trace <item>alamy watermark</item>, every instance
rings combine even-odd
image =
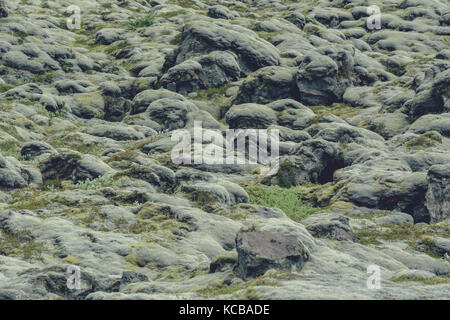
[[[196,165],[204,164],[211,165],[242,165],[246,164],[255,165],[259,164],[263,166],[260,173],[264,175],[273,175],[277,173],[279,169],[279,130],[275,129],[268,130],[264,129],[226,129],[225,138],[220,130],[204,129],[202,126],[202,121],[194,121],[193,138],[190,131],[185,129],[179,129],[172,132],[171,140],[177,142],[171,153],[171,159],[175,164]]]
[[[66,24],[68,29],[71,30],[80,29],[81,27],[81,11],[80,7],[75,5],[72,5],[67,8],[66,13],[68,14],[72,14],[66,20]]]
[[[373,30],[375,29],[380,30],[381,28],[381,11],[379,7],[375,5],[372,5],[367,8],[366,12],[369,16],[366,21],[366,25],[369,30]]]
[[[369,290],[377,290],[381,289],[381,270],[379,266],[377,265],[369,265],[367,268],[367,273],[371,275],[368,278],[366,283]]]
[[[67,283],[67,288],[71,290],[78,290],[82,289],[81,280],[81,268],[75,265],[69,265],[67,269],[67,280],[66,285]]]

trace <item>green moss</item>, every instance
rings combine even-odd
[[[214,285],[211,285],[205,288],[198,290],[197,293],[208,298],[226,295],[231,295],[235,298],[240,299],[255,299],[259,298],[256,293],[256,287],[263,286],[278,286],[278,280],[288,280],[292,278],[292,276],[288,271],[274,270],[271,269],[261,276],[247,281],[245,282],[241,280],[235,280],[232,284],[228,284],[228,281],[222,281]]]
[[[435,131],[431,131],[423,134],[408,141],[405,145],[408,149],[422,150],[427,148],[432,147],[439,143],[442,143],[442,139],[440,135],[440,134]]]
[[[295,180],[296,175],[294,170],[292,166],[289,162],[283,161],[285,162],[280,163],[280,168],[278,172],[277,171],[277,175],[279,186],[280,186],[284,188],[289,188],[296,185],[297,184]]]
[[[78,204],[80,205],[73,205],[69,208],[62,211],[64,216],[69,216],[74,218],[83,226],[90,226],[92,223],[97,222],[101,223],[105,221],[106,215],[103,213],[99,212],[98,207],[90,205],[84,205]],[[106,232],[111,231],[104,227],[102,231]]]
[[[156,16],[159,18],[168,19],[182,14],[186,14],[188,12],[185,10],[175,10],[177,11],[172,11],[161,13],[160,13]]]
[[[369,227],[365,229],[357,231],[355,234],[362,244],[368,245],[373,244],[381,244],[380,240],[389,241],[405,240],[413,248],[417,248],[418,243],[420,243],[428,236],[432,235],[436,236],[447,237],[450,232],[450,225],[444,221],[442,222],[430,225],[412,225],[408,224],[400,225],[386,225]]]
[[[315,106],[308,106],[317,116],[310,122],[315,123],[324,116],[329,115],[335,115],[340,117],[344,119],[358,115],[363,109],[340,103],[336,103],[331,106],[325,106],[321,105]]]
[[[335,199],[338,193],[341,189],[345,188],[345,184],[344,180],[339,182],[335,183],[330,182],[325,184],[310,184],[299,186],[304,198],[307,202],[312,204],[318,207],[323,207],[318,211],[328,209],[334,207],[335,203],[341,205],[339,206],[347,208],[351,205],[346,202],[348,199],[340,194],[338,199]]]
[[[230,87],[232,85],[226,85],[221,87],[215,88],[210,88],[205,90],[201,90],[197,91],[197,97],[201,99],[206,99],[210,100],[218,96],[224,96],[226,92]]]
[[[140,266],[141,267],[145,265],[144,261],[139,258],[136,251],[138,251],[143,248],[153,248],[156,246],[152,243],[151,243],[145,242],[147,243],[140,243],[131,245],[129,249],[129,253],[127,257],[126,256],[126,261],[131,264],[136,266]]]
[[[17,158],[21,157],[20,156],[21,144],[17,141],[11,140],[7,140],[5,141],[0,141],[0,152],[5,156],[13,156]]]
[[[50,71],[43,74],[35,76],[35,81],[39,83],[45,83],[49,84],[55,81],[56,77],[57,78],[59,73],[52,71]]]
[[[228,84],[226,85],[221,87],[215,88],[210,88],[205,90],[201,90],[197,91],[197,95],[196,99],[200,100],[207,101],[207,102],[217,106],[224,106],[229,105],[229,101],[230,99],[226,97],[225,93],[232,85],[233,84]]]
[[[68,263],[74,265],[80,265],[81,263],[82,262],[78,260],[78,259],[73,256],[68,256],[61,260],[66,263]]]
[[[171,45],[177,45],[181,44],[182,40],[182,34],[180,31],[170,42]]]
[[[37,191],[25,192],[21,191],[18,193],[14,194],[13,201],[9,204],[8,208],[13,209],[18,209],[35,210],[45,208],[52,204],[52,198],[44,195],[46,193],[41,194]]]
[[[218,197],[210,192],[198,190],[198,191],[192,193],[191,196],[191,200],[196,202],[201,206],[208,204],[213,204],[218,202],[219,201]]]
[[[277,33],[275,33],[264,31],[255,31],[259,37],[269,42],[271,42],[272,35],[273,36],[275,36],[273,35]]]
[[[102,152],[101,146],[98,145],[97,141],[93,140],[93,141],[86,142],[82,135],[78,133],[70,134],[62,137],[60,136],[56,136],[48,141],[53,147],[58,148],[69,148],[75,151],[85,154],[90,154],[100,156]]]
[[[426,285],[430,285],[445,284],[450,283],[450,275],[444,275],[442,276],[437,276],[429,278],[421,277],[417,277],[409,278],[405,276],[403,276],[396,278],[390,280],[390,281],[398,283],[402,283],[419,282]]]
[[[169,3],[175,4],[184,8],[191,8],[198,9],[198,6],[197,6],[195,1],[191,0],[171,0]]]
[[[0,230],[0,255],[10,256],[15,257],[21,257],[26,260],[31,260],[33,259],[42,260],[42,253],[44,252],[44,248],[41,243],[34,241],[31,236],[31,232],[29,230],[25,230],[15,233],[6,233]]]
[[[278,186],[260,186],[252,185],[250,186],[244,187],[250,198],[251,203],[263,206],[279,208],[284,211],[287,216],[294,220],[299,220],[314,212],[316,209],[302,201],[302,195],[299,187],[287,188],[282,188]]]
[[[2,84],[4,85],[0,85],[0,94],[5,92],[13,88],[14,88],[14,86],[6,84]]]
[[[88,179],[87,179],[76,184],[75,188],[77,189],[88,190],[95,190],[110,186],[113,184],[113,179],[112,175],[108,174],[104,175],[92,180]]]

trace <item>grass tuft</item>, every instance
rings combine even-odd
[[[290,218],[294,220],[299,220],[304,218],[315,211],[316,209],[310,205],[302,201],[302,196],[299,187],[286,188],[282,188],[278,186],[253,186],[244,187],[249,196],[251,203],[268,207],[275,207],[281,209]]]
[[[155,20],[156,15],[152,13],[151,13],[142,18],[134,19],[136,20],[129,19],[128,24],[128,29],[133,30],[133,31],[139,28],[152,26]]]

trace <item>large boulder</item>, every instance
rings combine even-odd
[[[4,1],[2,0],[0,0],[0,18],[4,18],[8,17],[9,13],[8,12],[8,8],[7,10],[6,5]]]
[[[192,102],[177,100],[169,98],[164,98],[155,101],[150,104],[147,109],[147,113],[151,118],[153,120],[159,124],[165,129],[169,130],[173,130],[185,127],[188,121],[188,113],[199,110]]]
[[[427,176],[428,186],[428,190],[426,194],[426,207],[428,208],[431,220],[431,222],[437,222],[441,221],[450,217],[450,164],[445,164],[441,165],[436,165],[432,166],[428,172]]]
[[[295,82],[295,68],[270,66],[261,69],[249,75],[240,87],[236,97],[232,103],[237,104],[252,102],[253,103],[265,104],[273,101],[287,98],[291,98],[296,100],[299,98],[298,89]]]
[[[300,95],[300,101],[307,105],[330,105],[335,102],[342,101],[343,96],[347,88],[351,85],[351,81],[346,77],[341,77],[338,65],[333,59],[327,56],[315,53],[306,56],[300,66],[296,76],[296,80]]]
[[[102,29],[96,33],[95,38],[96,43],[102,44],[105,45],[109,45],[116,41],[123,40],[124,38],[124,33],[127,31],[123,29],[111,28],[105,28],[103,29]]]
[[[316,115],[313,111],[299,102],[291,99],[283,99],[281,100],[275,101],[267,105],[269,107],[278,113],[278,124],[281,126],[290,128],[296,130],[302,130],[308,127]]]
[[[51,154],[56,153],[56,150],[50,145],[44,142],[38,141],[34,141],[32,142],[26,143],[22,148],[20,154],[21,152],[21,156],[27,159],[32,159],[36,157],[38,157],[45,154]]]
[[[264,129],[268,127],[272,124],[276,124],[276,113],[272,110],[266,106],[253,103],[247,103],[245,104],[235,105],[230,108],[224,117],[231,128],[244,129]]]
[[[13,189],[26,187],[29,184],[42,184],[42,177],[38,170],[32,167],[28,166],[24,166],[20,164],[20,162],[13,158],[7,159],[0,153],[0,189]]]
[[[51,156],[46,159],[39,164],[39,167],[42,173],[44,180],[53,180],[58,179],[67,180],[71,180],[75,183],[89,179],[89,181],[109,173],[113,173],[115,171],[101,160],[92,155],[84,154],[66,149],[58,149],[58,153]]]
[[[309,139],[294,146],[291,151],[291,155],[280,157],[280,168],[276,176],[272,178],[272,182],[284,187],[289,187],[295,185],[300,185],[310,183],[324,183],[332,181],[334,172],[338,169],[344,167],[344,160],[341,148],[337,143],[330,142],[320,139]]]
[[[237,276],[245,280],[263,275],[268,269],[275,269],[291,271],[295,270],[300,271],[307,260],[309,260],[309,251],[296,237],[280,235],[269,231],[250,231],[248,232],[238,232],[236,239],[236,247],[238,254],[238,261],[236,269]]]
[[[408,213],[412,215],[415,223],[423,222],[430,223],[430,215],[425,205],[425,194],[427,190],[427,183],[426,174],[422,172],[412,172],[408,165],[401,161],[379,157],[346,167],[335,172],[334,176],[335,186],[335,190],[331,191],[331,197],[335,200],[349,201],[359,206],[371,208],[377,208],[385,210],[396,210]]]
[[[243,74],[247,75],[251,72],[263,67],[280,64],[280,57],[277,49],[270,43],[262,39],[254,32],[246,28],[236,25],[221,22],[197,21],[185,25],[182,32],[182,42],[177,51],[167,57],[164,69],[168,69],[173,66],[181,63],[191,58],[209,53],[213,51],[231,51],[236,55],[238,64]]]
[[[306,19],[304,15],[298,12],[294,12],[283,18],[297,26],[299,29],[303,29],[306,23]]]
[[[339,214],[327,213],[321,214],[316,214],[306,218],[300,222],[305,225],[307,229],[313,236],[321,238],[327,238],[340,241],[345,240],[353,241],[356,239],[352,229],[349,222],[349,218],[343,215]]]
[[[236,11],[231,10],[224,6],[220,5],[213,5],[215,6],[211,6],[208,10],[208,16],[215,19],[231,19],[236,18],[240,16]]]
[[[404,105],[405,111],[412,119],[416,119],[423,115],[431,113],[441,113],[449,111],[448,104],[448,100],[450,96],[450,68],[442,72],[438,72],[431,83],[430,77],[431,71],[427,73],[422,81],[424,83],[419,82],[417,90],[416,88],[417,93],[413,99],[407,101]]]
[[[162,86],[168,89],[184,94],[195,91],[204,89],[221,87],[230,82],[238,80],[241,73],[240,68],[236,60],[237,57],[232,52],[214,51],[206,55],[203,55],[199,57],[187,60],[169,69],[166,74],[162,77],[160,82]]]
[[[176,185],[176,181],[175,174],[171,169],[155,164],[150,165],[133,165],[130,169],[126,171],[126,175],[134,178],[139,179],[146,181],[156,187],[159,191],[164,192],[168,192],[173,191]]]
[[[137,114],[145,112],[150,104],[155,101],[161,99],[166,98],[174,100],[185,101],[186,99],[181,95],[168,90],[162,89],[157,90],[149,89],[141,92],[134,97],[131,110],[131,115]]]

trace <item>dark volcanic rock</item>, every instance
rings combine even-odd
[[[22,147],[21,151],[21,155],[22,157],[32,159],[41,155],[45,154],[49,154],[56,153],[56,151],[53,147],[46,143],[38,141],[28,143]]]
[[[9,14],[5,4],[3,0],[1,1],[0,2],[0,17],[7,18]]]
[[[239,277],[245,280],[263,275],[268,269],[293,270],[301,270],[305,262],[309,260],[309,255],[308,251],[298,239],[293,236],[281,236],[268,231],[251,231],[249,232],[238,232],[236,239],[236,246],[238,254],[238,262],[236,272]]]
[[[428,180],[428,190],[426,194],[426,207],[428,208],[431,220],[431,222],[438,222],[450,217],[450,164],[446,164],[444,165],[438,165],[432,166],[428,172],[427,178]]]
[[[83,154],[74,151],[64,150],[59,150],[59,153],[52,155],[47,159],[40,163],[39,167],[43,175],[44,180],[52,180],[56,179],[71,180],[76,183],[88,179],[92,180],[108,173],[114,172],[115,171],[99,159],[91,155]]]
[[[280,64],[280,57],[276,48],[266,41],[261,39],[253,32],[240,26],[226,23],[218,22],[213,23],[204,21],[199,21],[187,25],[183,28],[182,41],[180,48],[177,52],[174,64],[178,64],[192,57],[208,53],[214,51],[230,51],[236,54],[241,70],[245,75],[260,68],[267,66]]]
[[[338,64],[329,57],[324,55],[312,54],[305,57],[296,76],[296,80],[300,95],[300,102],[301,102],[307,105],[329,105],[335,102],[341,101],[347,87],[351,86],[351,81],[347,78],[340,75]]]
[[[314,236],[317,237],[327,238],[341,241],[346,240],[354,241],[355,237],[352,229],[349,224],[349,218],[343,215],[337,214],[317,214],[302,220],[302,224],[304,224],[309,232]]]

